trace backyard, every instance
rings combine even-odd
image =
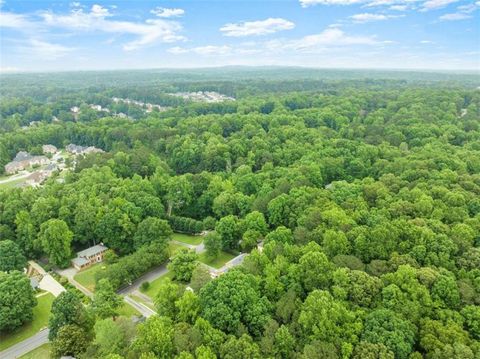
[[[9,334],[4,334],[0,335],[0,351],[1,351],[17,343],[34,335],[42,329],[48,325],[48,320],[50,313],[51,306],[54,299],[54,296],[50,293],[46,293],[37,298],[38,302],[36,307],[33,310],[33,319],[31,322],[27,323],[21,327],[13,333]]]
[[[51,347],[50,343],[47,343],[43,345],[20,357],[20,359],[51,359],[50,352]]]
[[[227,252],[221,251],[217,257],[215,258],[210,258],[205,251],[199,255],[199,261],[205,264],[214,268],[218,269],[225,265],[226,263],[236,257],[234,255]]]
[[[159,277],[150,283],[149,288],[145,290],[140,289],[144,294],[148,296],[154,300],[156,294],[157,294],[159,287],[161,283],[168,279],[172,279],[173,277],[173,272],[169,272]]]
[[[203,240],[203,236],[196,236],[187,234],[179,233],[175,233],[171,236],[172,240],[173,240],[181,242],[192,245],[199,245]]]
[[[100,271],[106,268],[106,265],[103,263],[97,263],[90,267],[77,273],[74,277],[75,282],[76,281],[86,288],[90,291],[93,292],[95,289],[95,274]]]

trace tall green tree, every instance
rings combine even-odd
[[[16,243],[10,240],[0,241],[0,271],[8,272],[9,271],[16,270],[20,271],[24,269],[27,263],[26,259],[19,248]]]
[[[142,246],[147,245],[155,241],[158,241],[164,243],[166,248],[169,239],[173,233],[172,229],[166,220],[162,220],[158,218],[153,217],[149,217],[140,222],[135,233],[134,240],[134,245],[136,249],[140,248]]]
[[[175,279],[181,281],[185,282],[189,282],[192,276],[193,271],[199,264],[198,260],[198,256],[194,250],[182,249],[176,254],[168,265],[168,269],[173,273]]]
[[[51,219],[41,224],[38,240],[49,257],[49,261],[53,264],[63,267],[67,266],[72,255],[71,250],[71,243],[73,238],[73,234],[68,227],[68,226],[63,220],[55,219]]]
[[[0,331],[12,331],[23,324],[32,320],[33,318],[33,309],[37,303],[33,290],[30,284],[30,280],[23,273],[14,270],[8,273],[0,271]]]
[[[102,319],[110,317],[114,318],[118,315],[118,311],[121,306],[123,302],[122,297],[115,292],[112,286],[107,279],[100,279],[95,288],[95,292],[93,297],[92,308],[96,316]]]
[[[79,327],[88,332],[90,332],[93,326],[93,321],[79,297],[74,293],[70,291],[63,292],[53,301],[48,326],[49,330],[49,339],[52,340],[56,338],[57,334],[62,327],[66,325],[74,325]]]

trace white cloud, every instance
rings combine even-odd
[[[458,2],[460,0],[429,0],[423,3],[422,11],[434,10],[437,9],[442,8],[452,3]]]
[[[264,20],[236,23],[231,23],[227,24],[220,28],[220,31],[226,36],[236,37],[249,36],[255,36],[271,34],[279,31],[292,29],[296,26],[293,22],[280,18],[269,18]]]
[[[28,45],[29,46],[23,46],[23,50],[38,57],[49,60],[54,60],[62,57],[66,55],[76,49],[57,44],[51,43],[44,41],[36,39],[30,39]]]
[[[6,12],[0,11],[0,27],[12,28],[21,30],[25,30],[26,28],[30,28],[32,24],[30,22],[26,16],[9,12]]]
[[[401,17],[401,15],[388,15],[380,14],[366,13],[362,13],[360,14],[356,14],[349,17],[355,22],[359,23],[363,23],[375,21],[384,21],[389,19]]]
[[[474,3],[462,5],[457,7],[457,12],[455,13],[451,13],[445,14],[439,17],[440,22],[441,21],[458,21],[468,19],[474,17],[470,14],[472,13],[480,8],[480,1],[473,4]]]
[[[421,40],[420,43],[423,44],[432,44],[435,42],[428,40]]]
[[[41,14],[46,25],[80,31],[85,31],[92,32],[99,31],[107,33],[136,35],[137,38],[123,45],[124,50],[129,51],[158,42],[168,43],[185,40],[184,36],[177,34],[182,30],[182,26],[177,22],[158,19],[148,19],[144,23],[112,20],[108,19],[112,15],[109,10],[99,5],[93,5],[90,12],[86,12],[81,9],[75,9],[66,15],[56,14],[49,12],[45,12]]]
[[[362,3],[365,1],[363,0],[300,0],[301,5],[302,7],[306,7],[316,5],[349,5]]]
[[[472,17],[473,16],[463,13],[449,13],[451,14],[446,14],[439,17],[439,20],[444,21],[456,21],[468,19]]]
[[[406,11],[408,8],[408,6],[406,5],[393,5],[388,9],[395,11]]]
[[[178,17],[184,15],[185,11],[183,9],[177,8],[169,8],[157,7],[149,12],[159,17],[164,18]]]
[[[91,15],[95,17],[99,17],[101,18],[105,17],[112,16],[112,15],[107,8],[102,7],[101,5],[95,4],[94,4],[91,9]]]
[[[379,43],[373,37],[363,36],[348,35],[338,28],[328,28],[319,34],[309,35],[297,40],[292,40],[278,43],[277,41],[271,42],[272,48],[276,48],[289,49],[299,51],[312,51],[328,47],[334,47],[356,45],[373,45]]]

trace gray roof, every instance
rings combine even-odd
[[[15,162],[26,160],[32,158],[32,157],[28,152],[24,151],[19,151],[13,160]]]
[[[89,263],[90,262],[86,259],[82,257],[77,257],[72,260],[73,263],[78,266],[81,267],[84,265]]]
[[[80,257],[88,257],[96,255],[103,252],[108,249],[107,247],[101,244],[99,244],[86,249],[77,253],[77,256]]]

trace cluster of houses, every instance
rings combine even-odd
[[[145,113],[149,113],[153,111],[153,109],[157,109],[161,112],[170,109],[169,107],[166,107],[155,104],[147,103],[135,100],[118,98],[117,97],[113,97],[112,99],[114,103],[123,103],[136,105],[145,108]]]
[[[13,160],[5,165],[5,172],[8,174],[13,174],[31,167],[45,165],[49,163],[49,159],[45,156],[41,155],[32,155],[25,151],[19,151]]]
[[[42,146],[43,155],[32,155],[25,151],[18,152],[14,159],[4,166],[6,174],[11,175],[24,171],[31,170],[31,173],[27,173],[21,177],[25,179],[25,184],[29,186],[38,186],[49,177],[53,174],[54,171],[65,168],[64,158],[55,145],[47,144]],[[66,151],[73,155],[84,155],[94,153],[104,152],[104,151],[93,146],[80,146],[73,144],[66,145]],[[32,170],[37,167],[40,167],[36,170]],[[16,177],[12,177],[14,180]]]
[[[231,97],[215,92],[210,91],[200,91],[196,92],[186,92],[172,93],[168,95],[184,98],[183,99],[192,101],[197,102],[201,102],[214,103],[226,101],[235,101],[235,99]]]

